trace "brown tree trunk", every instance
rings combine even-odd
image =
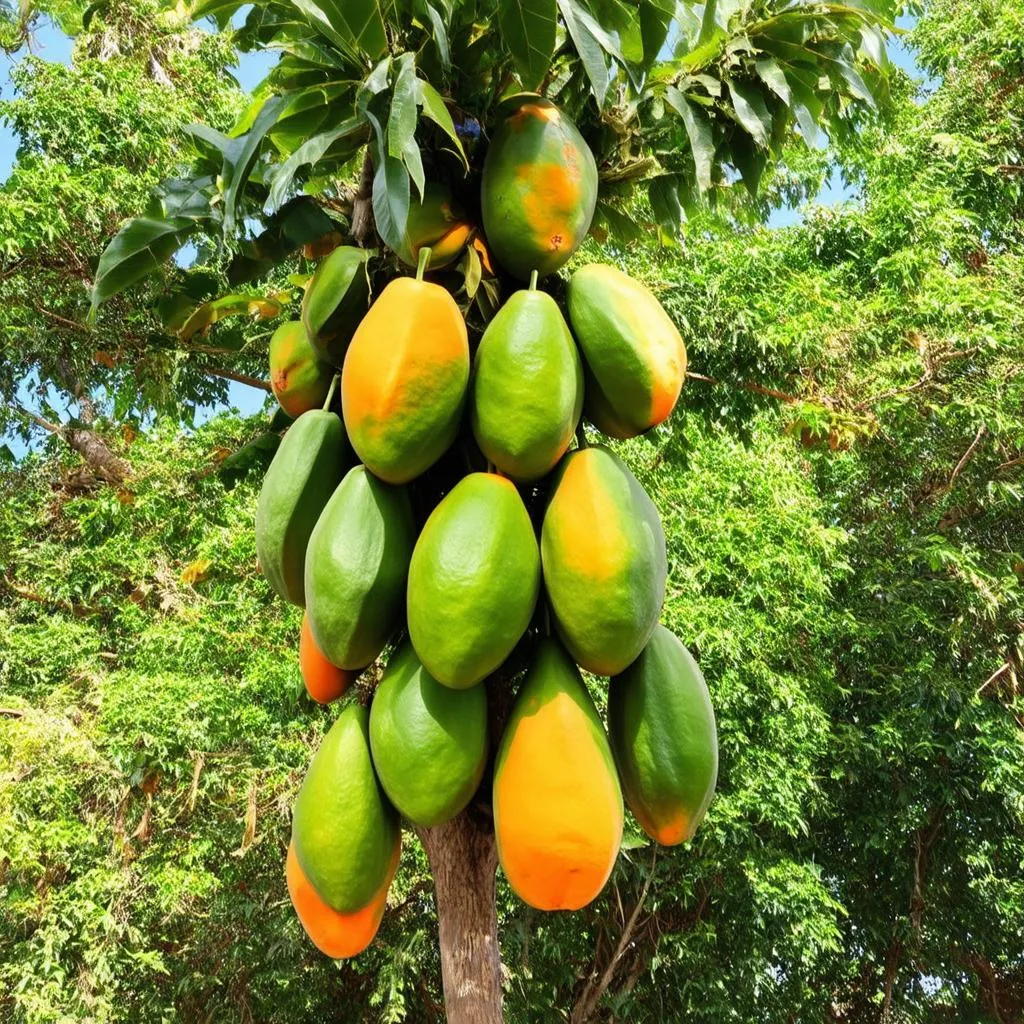
[[[429,860],[436,892],[443,985],[448,1024],[503,1024],[500,956],[495,902],[496,844],[490,821],[471,807],[450,822],[437,827],[417,830]]]

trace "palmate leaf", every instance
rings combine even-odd
[[[94,318],[98,306],[112,296],[155,271],[182,246],[187,238],[199,226],[195,219],[187,217],[164,219],[141,217],[126,222],[101,255],[93,285],[90,318]]]
[[[503,42],[511,54],[517,72],[525,89],[532,90],[538,87],[546,74],[554,51],[556,38],[556,0],[499,0],[497,7],[497,19]]]

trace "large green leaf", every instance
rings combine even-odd
[[[728,84],[734,108],[738,121],[760,148],[767,148],[772,130],[772,118],[766,107],[762,94],[750,84],[729,80]]]
[[[558,0],[558,5],[571,39],[589,80],[599,107],[603,106],[610,82],[610,74],[604,47],[593,32],[593,19],[588,13],[576,0]]]
[[[556,0],[499,0],[497,7],[497,19],[503,42],[511,55],[521,82],[526,89],[536,89],[548,71],[554,50],[556,38]]]
[[[365,129],[365,123],[361,118],[352,117],[334,129],[317,135],[308,140],[278,166],[270,180],[271,185],[269,197],[265,205],[266,212],[271,213],[278,209],[283,203],[296,174],[301,167],[316,165],[338,140],[352,136]]]
[[[695,174],[698,187],[701,192],[708,191],[711,183],[711,174],[715,152],[715,146],[713,130],[710,122],[704,113],[695,105],[690,103],[682,93],[672,85],[666,91],[666,101],[679,114],[688,136],[695,166]]]
[[[232,234],[235,228],[241,196],[266,134],[276,121],[280,111],[287,102],[285,96],[273,96],[266,102],[249,132],[236,141],[240,144],[231,166],[226,156],[222,176],[226,186],[224,194],[224,223],[223,228],[226,235]]]
[[[417,79],[413,53],[405,52],[397,60],[397,70],[393,87],[387,129],[388,152],[390,156],[401,158],[413,141],[417,120]]]
[[[410,202],[410,180],[408,171],[401,160],[383,153],[373,180],[372,201],[377,230],[386,245],[394,251],[401,249],[404,239]]]
[[[458,135],[451,115],[440,93],[427,81],[418,78],[419,102],[422,107],[423,114],[439,126],[452,141],[468,172],[469,163],[461,140]]]
[[[308,17],[311,13],[321,24],[326,22],[336,40],[340,39],[348,48],[353,48],[374,58],[385,52],[388,45],[384,13],[388,5],[380,0],[319,0],[315,4],[305,0],[293,0],[297,6],[301,6]]]
[[[91,311],[91,317],[101,303],[156,270],[181,247],[188,235],[197,228],[197,221],[183,216],[164,220],[140,216],[125,223],[106,248],[100,258],[93,285]]]

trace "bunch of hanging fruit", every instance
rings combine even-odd
[[[286,873],[293,904],[312,941],[331,957],[354,956],[373,941],[399,857],[402,818],[418,828],[440,825],[458,815],[475,796],[491,802],[500,863],[511,888],[529,905],[544,910],[579,909],[600,894],[620,849],[624,800],[644,830],[658,843],[676,845],[693,835],[712,797],[718,770],[714,713],[700,669],[682,643],[658,621],[666,592],[666,541],[654,504],[622,460],[607,447],[587,445],[580,418],[615,439],[637,436],[670,416],[687,371],[685,347],[669,316],[645,286],[609,265],[592,264],[575,270],[564,293],[568,318],[537,280],[562,268],[588,232],[596,203],[597,171],[593,156],[571,121],[547,100],[525,95],[514,102],[493,134],[483,165],[480,203],[486,251],[508,277],[527,283],[499,308],[474,347],[453,295],[423,276],[453,261],[479,231],[455,215],[445,186],[429,186],[411,216],[401,259],[417,266],[416,275],[395,278],[371,301],[367,251],[343,246],[324,256],[305,289],[301,318],[276,330],[270,348],[273,391],[294,418],[265,477],[255,522],[261,569],[279,595],[304,609],[298,659],[310,697],[325,704],[341,696],[387,649],[389,657],[376,686],[345,706],[314,756],[296,801]],[[607,734],[579,669],[609,679]],[[513,705],[497,717],[498,694],[519,683]]]

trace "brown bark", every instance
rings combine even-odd
[[[371,244],[375,229],[375,225],[372,205],[373,165],[368,145],[365,155],[358,189],[352,204],[351,235],[361,247],[366,248]]]
[[[446,825],[417,830],[428,857],[435,886],[445,1006],[448,1024],[503,1024],[500,952],[498,947],[495,882],[497,859],[496,842],[490,820],[472,806]]]

